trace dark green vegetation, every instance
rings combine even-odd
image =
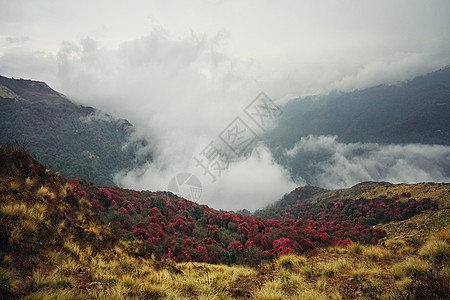
[[[148,143],[142,140],[135,141],[131,139],[133,132],[133,126],[127,121],[106,115],[90,107],[86,107],[73,103],[63,95],[53,90],[44,83],[28,80],[18,80],[0,77],[0,143],[18,143],[22,145],[42,162],[50,166],[53,170],[61,172],[66,178],[84,178],[101,185],[113,185],[113,175],[124,169],[130,169],[139,165],[150,158],[137,155],[137,149]]]
[[[292,148],[301,138],[310,135],[337,135],[342,143],[365,142],[387,144],[395,144],[416,143],[450,145],[450,67],[422,76],[398,85],[382,85],[352,92],[333,92],[325,96],[314,96],[293,100],[283,107],[283,114],[278,126],[271,132],[266,135],[274,147],[281,145],[285,148]]]
[[[283,113],[276,127],[264,136],[276,162],[288,169],[293,180],[301,179],[310,184],[323,187],[344,187],[366,180],[382,181],[403,176],[397,174],[396,162],[402,159],[410,160],[412,167],[424,168],[428,174],[434,171],[442,173],[442,178],[450,177],[450,167],[446,154],[450,140],[450,68],[446,68],[397,85],[382,85],[352,92],[332,92],[328,95],[321,95],[292,100],[282,107]],[[331,167],[335,168],[332,174],[324,175]],[[421,160],[413,160],[413,155],[418,155]],[[432,181],[443,180],[433,176]],[[350,172],[352,163],[356,168]],[[406,181],[403,177],[397,181]]]

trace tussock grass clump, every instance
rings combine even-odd
[[[432,263],[439,261],[443,261],[447,260],[450,256],[450,249],[449,245],[446,241],[438,240],[431,240],[427,242],[426,242],[423,247],[419,250],[419,255],[428,261]]]
[[[25,203],[17,203],[13,204],[7,204],[1,207],[1,213],[8,217],[26,217],[31,215],[31,211],[30,211]]]
[[[344,259],[339,259],[335,261],[326,262],[322,262],[317,265],[319,272],[323,275],[327,275],[325,276],[331,277],[343,270],[345,270],[349,268],[349,263]]]
[[[397,288],[401,293],[405,293],[405,292],[409,291],[410,288],[412,284],[412,279],[409,277],[404,277],[395,282],[397,283],[395,284]]]
[[[334,247],[332,248],[331,249],[331,250],[338,254],[344,254],[348,253],[348,249],[347,248],[339,247]]]
[[[15,289],[15,285],[16,275],[14,271],[2,268],[0,268],[0,295],[4,292],[10,292]]]
[[[63,187],[61,189],[59,194],[62,198],[66,198],[69,195],[73,193],[73,188],[71,184],[67,183],[65,183]]]
[[[55,193],[51,192],[49,188],[45,186],[41,186],[37,191],[36,193],[39,199],[53,200],[57,198],[56,197]]]
[[[92,203],[85,198],[84,197],[80,197],[82,198],[79,198],[78,203],[80,207],[85,207],[90,208],[92,207]]]
[[[444,262],[450,259],[450,230],[449,229],[445,230],[442,230],[434,233],[428,241],[421,247],[419,251],[419,255],[431,263],[438,262]]]
[[[7,217],[14,218],[22,218],[34,220],[38,222],[42,222],[45,218],[45,213],[46,209],[44,205],[37,203],[31,207],[23,203],[15,203],[13,204],[6,204],[1,207],[1,213]]]
[[[11,181],[9,184],[9,187],[10,191],[14,192],[18,192],[19,191],[20,183],[19,183],[15,181]]]
[[[28,189],[32,187],[33,185],[34,187],[35,180],[29,177],[28,176],[25,180],[25,187]]]
[[[445,242],[450,243],[450,229],[445,229],[447,230],[441,230],[434,233],[431,238],[436,240],[447,241]]]
[[[44,221],[45,220],[45,216],[46,208],[44,205],[37,203],[35,205],[31,207],[32,212],[31,215],[34,220],[40,223]]]
[[[358,243],[351,243],[346,249],[352,254],[362,254],[364,250],[365,247],[362,245]]]
[[[23,235],[35,234],[37,231],[37,227],[36,223],[28,219],[21,219],[18,224],[18,227],[14,228],[21,230],[21,234],[19,235],[25,234]]]
[[[103,239],[103,237],[101,233],[102,228],[96,224],[92,222],[90,222],[87,227],[83,230],[88,234],[88,236],[96,240],[102,241]]]
[[[49,290],[43,290],[35,292],[31,294],[24,298],[24,300],[51,300],[55,299],[57,300],[61,299],[82,300],[86,299],[86,298],[82,296],[77,294],[77,293],[74,289],[68,288],[67,289]],[[105,297],[106,298],[94,298],[97,299],[109,299]]]
[[[160,299],[166,296],[167,292],[166,293],[167,288],[164,286],[146,282],[144,282],[141,293],[143,299]]]
[[[410,257],[404,261],[400,263],[396,264],[392,267],[391,273],[394,278],[398,280],[402,279],[404,277],[410,277],[414,275],[417,275],[424,274],[424,272],[430,268],[429,264],[426,262],[418,258]]]
[[[79,245],[77,243],[70,239],[69,239],[64,242],[64,248],[71,254],[76,258],[79,259],[81,254],[81,249]]]
[[[279,279],[280,279],[282,284],[282,288],[286,293],[290,294],[294,293],[297,289],[304,289],[306,288],[306,284],[303,278],[303,277],[285,270],[281,270],[278,275]]]
[[[307,261],[306,257],[302,256],[298,256],[294,254],[290,254],[288,255],[284,255],[280,257],[277,259],[276,264],[278,268],[282,268],[288,270],[298,270],[301,266],[305,266]]]
[[[326,300],[329,298],[324,294],[319,292],[313,289],[307,289],[309,290],[304,290],[298,293],[297,298],[294,299],[311,300]]]
[[[75,274],[81,267],[75,259],[71,258],[67,259],[66,259],[63,261],[61,263],[56,269],[59,273],[64,275],[68,276],[72,274]]]
[[[350,275],[353,280],[360,280],[363,278],[369,278],[367,277],[375,278],[382,277],[382,270],[379,266],[374,264],[374,263],[365,261],[367,262],[365,262],[357,263],[355,267],[351,269]]]
[[[282,283],[280,279],[276,279],[276,280],[266,282],[262,287],[253,293],[253,297],[256,299],[267,300],[282,300],[287,298],[287,297],[284,293],[282,287]]]
[[[35,291],[51,289],[60,289],[71,288],[75,285],[75,281],[73,277],[67,276],[60,274],[55,270],[50,273],[46,273],[45,271],[41,270],[37,270],[33,272],[32,283],[32,289]]]
[[[307,265],[300,267],[300,270],[299,268],[300,273],[304,275],[307,278],[311,278],[313,274],[313,273],[312,269],[310,265]]]
[[[191,264],[197,272],[198,276],[205,278],[210,278],[213,285],[215,287],[219,290],[224,290],[231,289],[235,288],[239,281],[246,277],[250,278],[254,278],[256,275],[256,271],[250,268],[242,266],[234,266],[231,268],[220,265],[216,267],[212,270],[206,269],[196,263]],[[183,271],[189,274],[190,270],[185,268],[184,267]]]
[[[406,247],[406,243],[404,240],[400,239],[387,239],[384,244],[387,249],[391,250],[398,251],[405,248]]]
[[[391,258],[391,253],[389,250],[379,246],[369,246],[364,249],[363,254],[366,257],[370,260],[387,260]]]
[[[375,281],[367,281],[369,282],[364,282],[362,285],[362,291],[368,296],[373,299],[380,299],[382,292],[381,287],[379,282]]]

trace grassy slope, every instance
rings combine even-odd
[[[101,223],[94,214],[88,202],[74,194],[63,178],[32,159],[22,150],[0,147],[0,222],[10,231],[9,248],[0,269],[0,298],[55,299],[277,299],[350,299],[397,298],[419,291],[425,292],[436,283],[448,282],[450,278],[449,261],[450,230],[438,232],[424,246],[422,242],[412,243],[391,237],[381,246],[363,246],[353,243],[346,248],[317,249],[306,256],[287,255],[270,262],[265,262],[256,268],[195,263],[184,263],[176,264],[170,261],[158,261],[142,252],[142,244],[138,241],[128,243],[114,239],[108,226]],[[427,219],[440,219],[445,212],[430,213]],[[440,275],[435,277],[426,270],[439,270]],[[422,278],[432,278],[424,282],[414,279],[417,274]],[[415,298],[422,299],[428,295],[420,294]],[[439,289],[430,292],[437,297]]]
[[[411,197],[416,199],[427,198],[435,199],[438,203],[441,210],[434,212],[426,212],[410,219],[397,222],[393,222],[378,225],[378,227],[384,229],[390,237],[395,237],[403,239],[410,243],[419,245],[425,241],[432,232],[438,230],[449,227],[450,221],[450,184],[444,183],[428,183],[410,184],[402,184],[377,187],[369,191],[362,193],[356,197],[365,197],[370,198],[385,195],[390,196],[407,192],[411,193]]]

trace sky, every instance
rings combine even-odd
[[[450,1],[336,1],[236,1],[232,0],[190,1],[42,1],[0,0],[0,75],[44,81],[53,88],[79,103],[98,108],[117,117],[128,119],[136,128],[136,135],[146,137],[150,142],[149,150],[154,154],[154,161],[136,170],[116,175],[117,184],[138,189],[165,190],[171,178],[182,172],[193,173],[202,183],[202,195],[198,202],[225,209],[247,208],[253,210],[276,200],[297,186],[306,183],[299,179],[293,181],[285,168],[275,163],[270,152],[260,140],[247,155],[233,157],[225,171],[214,183],[193,160],[212,142],[225,148],[219,136],[238,116],[259,138],[262,133],[243,111],[263,90],[281,109],[284,102],[299,96],[326,93],[333,90],[351,91],[384,83],[394,84],[450,65]],[[339,179],[324,185],[344,187],[361,178],[355,175],[348,180]],[[403,180],[389,175],[384,176],[393,181]],[[428,173],[423,178],[436,178]]]

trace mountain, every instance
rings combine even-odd
[[[326,188],[339,188],[352,186],[359,182],[368,180],[381,181],[407,182],[432,181],[447,182],[450,177],[450,162],[448,158],[450,147],[450,68],[446,68],[397,85],[383,85],[351,92],[332,92],[327,95],[313,96],[292,100],[280,108],[284,112],[279,118],[276,126],[262,137],[271,151],[275,161],[288,170],[292,180]],[[407,169],[411,171],[401,172]]]
[[[279,219],[268,219],[215,210],[178,197],[170,193],[100,187],[82,180],[68,181],[31,157],[24,149],[0,146],[0,295],[2,299],[278,299],[353,299],[363,297],[374,299],[446,299],[450,291],[449,283],[450,232],[448,220],[449,186],[440,184],[396,185],[385,183],[364,183],[349,190],[330,191],[312,187],[299,188],[286,196],[284,204],[290,211]],[[422,235],[419,240],[398,234],[400,230],[412,228]],[[387,233],[379,228],[393,223],[398,230]],[[307,205],[295,218],[290,216],[302,204]],[[383,222],[373,226],[366,223],[372,219]],[[434,197],[415,200],[422,196]],[[440,221],[441,228],[434,226]],[[437,228],[441,231],[430,233]]]
[[[388,235],[402,236],[406,240],[422,241],[433,231],[444,228],[450,224],[450,183],[434,183],[430,182],[414,184],[393,184],[386,182],[364,182],[349,188],[332,190],[328,190],[312,186],[299,187],[287,194],[280,200],[266,208],[255,212],[253,216],[269,219],[275,219],[290,218],[297,219],[301,218],[320,219],[324,217],[324,212],[330,211],[328,215],[335,215],[328,221],[336,221],[339,212],[343,212],[352,220],[359,218],[363,224],[374,225],[387,231]],[[431,207],[442,208],[438,217],[429,218],[429,215],[418,213],[427,210],[435,210]],[[436,203],[431,203],[426,199],[435,199]],[[417,226],[412,224],[420,224],[422,230],[418,230]],[[412,199],[421,199],[416,202]]]
[[[265,136],[273,146],[281,145],[286,148],[292,148],[301,138],[310,135],[337,135],[340,141],[345,143],[360,142],[365,142],[385,144],[395,144],[416,143],[450,145],[450,67],[395,85],[382,85],[362,90],[358,90],[351,92],[332,92],[328,95],[314,96],[292,100],[282,107],[283,113],[276,128]]]
[[[151,155],[141,156],[137,155],[137,150],[148,144],[145,140],[133,138],[134,127],[127,121],[115,118],[91,107],[87,107],[74,103],[61,94],[55,91],[43,82],[22,79],[18,80],[0,76],[0,144],[17,143],[22,144],[41,161],[68,178],[83,178],[102,185],[114,185],[113,178],[114,174],[124,169],[130,169],[139,165],[150,159]]]

